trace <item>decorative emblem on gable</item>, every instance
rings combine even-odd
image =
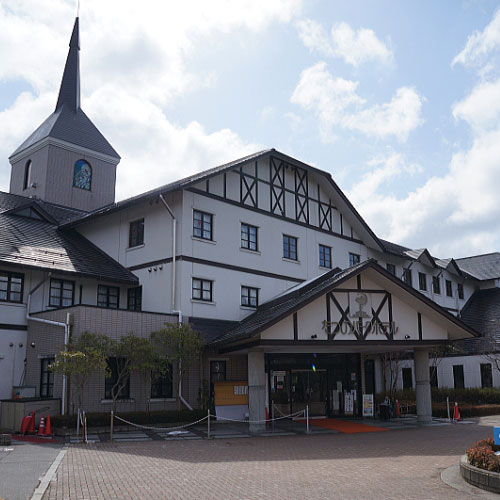
[[[365,340],[372,335],[383,335],[388,340],[392,340],[397,332],[398,328],[392,318],[392,302],[391,295],[387,292],[378,290],[370,291],[335,290],[327,295],[327,320],[323,322],[323,329],[327,334],[329,340],[333,340],[339,333],[343,335],[354,335],[358,341]]]

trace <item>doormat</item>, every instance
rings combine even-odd
[[[310,420],[309,424],[313,426],[317,426],[323,428],[331,430],[335,430],[344,433],[356,433],[371,432],[388,431],[389,429],[381,427],[377,427],[372,425],[368,425],[355,422],[328,418],[326,419]]]

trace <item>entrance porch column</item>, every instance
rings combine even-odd
[[[417,418],[417,423],[427,423],[431,421],[432,417],[432,404],[429,367],[429,353],[425,350],[415,350],[414,353],[415,380],[416,380],[416,396]]]
[[[266,397],[266,388],[265,361],[264,352],[262,351],[252,351],[248,352],[248,380],[249,418],[250,422],[255,421],[264,421],[266,417],[265,407]],[[265,429],[265,422],[259,423],[249,423],[249,430],[252,432],[259,432]]]

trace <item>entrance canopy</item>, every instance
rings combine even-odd
[[[385,270],[372,259],[344,270],[334,269],[314,279],[298,285],[262,305],[252,314],[212,343],[220,352],[246,352],[250,349],[258,348],[270,353],[289,352],[345,353],[354,352],[371,353],[423,348],[447,344],[451,341],[474,337],[479,335],[459,319]]]

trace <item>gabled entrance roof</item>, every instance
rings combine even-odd
[[[369,260],[344,270],[337,268],[307,282],[302,283],[273,299],[261,305],[256,312],[244,319],[234,328],[223,334],[211,344],[217,347],[257,337],[260,333],[301,309],[316,299],[339,287],[343,282],[367,272],[382,279],[386,284],[385,288],[392,293],[397,292],[407,296],[407,301],[412,303],[417,310],[433,316],[446,326],[447,330],[453,333],[453,339],[469,338],[479,336],[477,332],[428,298],[388,272],[373,260]]]

